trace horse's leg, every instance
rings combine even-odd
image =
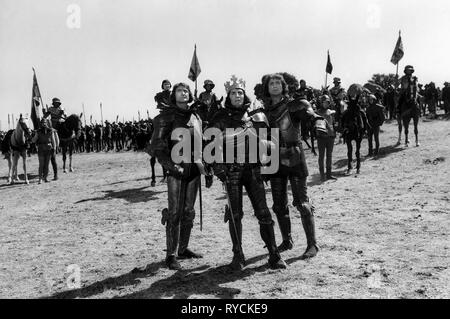
[[[352,169],[352,153],[353,151],[352,146],[352,142],[351,138],[346,137],[347,152],[348,164],[347,174],[350,174]]]
[[[360,172],[360,166],[361,162],[360,155],[360,151],[361,143],[362,139],[358,138],[355,142],[356,142],[356,151],[355,153],[357,161],[357,165],[356,167],[357,169],[356,174],[359,174]]]
[[[155,167],[156,161],[155,157],[151,157],[150,159],[151,171],[151,186],[155,186]]]
[[[74,170],[72,166],[72,162],[73,148],[74,150],[73,144],[69,146],[69,172],[73,172]]]
[[[418,139],[418,128],[419,116],[417,115],[415,115],[413,119],[414,129],[416,143],[416,147],[420,146]]]
[[[13,151],[13,165],[12,169],[13,173],[13,181],[15,181],[19,182],[20,180],[18,174],[17,165],[18,167],[19,153],[17,151]]]
[[[29,182],[27,174],[26,161],[27,155],[27,151],[25,151],[22,155],[23,165],[24,175],[25,183],[28,184],[29,184]]]
[[[13,179],[12,178],[12,172],[13,174],[12,167],[12,155],[11,151],[8,155],[7,159],[8,163],[8,179],[7,183],[8,185],[12,183]]]
[[[67,173],[66,166],[67,150],[67,146],[63,146],[62,149],[63,165],[63,173]]]
[[[402,118],[404,128],[405,138],[405,147],[408,147],[409,145],[408,132],[409,134],[409,125],[411,117],[410,116],[406,116]]]

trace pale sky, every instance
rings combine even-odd
[[[0,118],[2,131],[8,128],[7,114],[29,113],[31,105],[32,67],[36,69],[39,84],[44,103],[51,104],[52,97],[59,97],[67,113],[81,113],[84,102],[87,118],[92,114],[94,120],[100,121],[99,103],[103,102],[103,118],[113,122],[117,115],[125,120],[138,119],[138,109],[144,118],[147,110],[153,118],[157,113],[153,97],[159,91],[162,80],[168,78],[173,84],[180,81],[195,85],[187,77],[195,43],[202,72],[197,80],[200,93],[205,79],[214,80],[218,97],[225,94],[223,83],[235,74],[247,81],[247,91],[253,98],[253,88],[264,74],[282,71],[293,73],[298,79],[304,78],[309,85],[320,88],[325,82],[326,53],[329,48],[334,70],[327,83],[335,76],[341,77],[343,86],[347,88],[352,83],[365,83],[373,73],[395,73],[395,67],[390,60],[398,35],[401,29],[405,54],[398,67],[401,75],[406,64],[413,64],[420,82],[434,81],[439,86],[450,79],[450,0],[338,0],[302,1],[284,0],[38,0],[0,0]],[[79,29],[76,21],[72,3],[80,9]]]

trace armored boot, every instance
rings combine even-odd
[[[178,226],[173,226],[169,221],[166,226],[166,236],[167,252],[167,256],[165,261],[168,268],[171,269],[176,270],[180,270],[181,266],[178,262],[175,256],[175,252],[178,245],[180,232],[180,227]]]
[[[188,249],[188,246],[191,232],[192,228],[192,225],[182,225],[180,229],[180,241],[178,251],[178,259],[204,258],[203,257],[203,256]]]
[[[229,265],[231,269],[236,270],[241,270],[245,265],[245,257],[242,251],[242,245],[241,247],[242,239],[242,223],[240,219],[235,218],[236,231],[231,220],[228,221],[230,234],[232,240],[233,248],[232,247],[233,254],[233,258],[231,264]]]
[[[287,267],[285,261],[281,258],[280,254],[276,245],[273,224],[273,222],[269,224],[260,224],[260,233],[263,240],[269,252],[269,260],[268,262],[271,269],[286,269]]]
[[[304,229],[307,241],[307,247],[301,258],[304,259],[315,257],[320,248],[317,246],[315,232],[314,211],[314,207],[309,203],[303,203],[299,208],[301,215],[302,224]]]
[[[291,223],[290,218],[288,214],[280,215],[282,214],[276,214],[283,240],[281,244],[278,247],[278,251],[281,252],[292,249],[293,247],[293,242],[291,234]]]

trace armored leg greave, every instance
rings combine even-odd
[[[293,205],[297,208],[301,215],[302,223],[305,233],[307,240],[307,249],[303,255],[303,258],[308,258],[312,257],[316,255],[319,248],[317,247],[316,240],[315,232],[314,211],[314,207],[311,203],[308,197],[307,193],[307,189],[306,178],[300,178],[295,176],[291,176],[290,181],[292,189],[292,193],[294,198]]]
[[[293,243],[291,232],[291,223],[289,215],[289,211],[287,203],[288,200],[287,195],[287,177],[277,177],[270,180],[272,192],[273,200],[274,203],[272,207],[274,212],[276,215],[283,241],[279,248],[280,252],[288,249],[292,249]]]
[[[302,204],[297,207],[301,214],[302,223],[305,233],[307,241],[307,247],[305,252],[302,256],[304,259],[314,257],[317,253],[319,249],[317,245],[315,232],[314,211],[314,206],[309,202],[307,202]]]
[[[263,240],[269,252],[269,266],[272,268],[278,269],[282,268],[283,269],[287,267],[286,263],[282,259],[280,255],[279,251],[276,245],[274,232],[273,221],[270,223],[260,223],[260,233]]]
[[[180,217],[184,209],[185,196],[186,190],[186,182],[176,178],[171,175],[167,182],[168,188],[168,217],[166,227],[167,255],[168,256],[175,255],[178,246],[180,234]]]
[[[200,180],[200,177],[195,177],[194,180],[188,182],[186,186],[185,207],[183,211],[183,214],[180,218],[180,241],[179,245],[178,254],[183,254],[188,247],[191,231],[193,226],[193,222],[195,217],[195,211],[194,206],[197,194],[198,188],[198,184]]]

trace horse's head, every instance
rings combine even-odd
[[[23,116],[21,113],[16,128],[16,130],[19,135],[22,131],[24,133],[25,137],[27,140],[31,138],[31,131],[29,127],[30,127],[30,118],[29,120],[28,116]]]
[[[82,125],[81,118],[77,114],[73,114],[69,116],[68,116],[65,121],[64,124],[69,131],[76,131],[74,132],[78,135],[81,129]]]

